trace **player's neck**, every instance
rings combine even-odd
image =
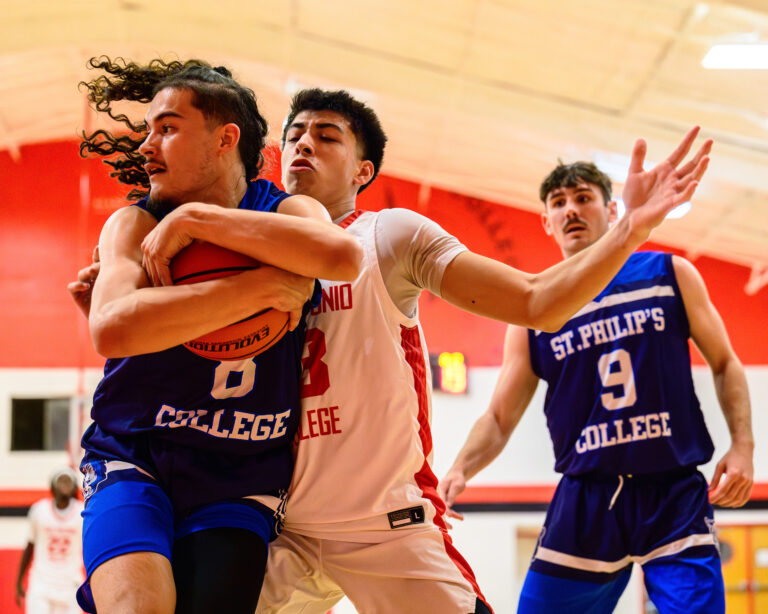
[[[327,204],[326,208],[332,220],[342,219],[356,209],[356,199],[353,195],[352,197],[345,199],[339,201],[331,204]]]

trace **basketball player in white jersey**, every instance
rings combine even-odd
[[[308,317],[302,423],[297,439],[296,469],[289,497],[285,532],[272,546],[258,614],[324,614],[346,594],[361,614],[464,614],[489,611],[468,565],[452,545],[442,516],[445,508],[437,493],[437,480],[431,470],[432,446],[430,430],[431,404],[429,365],[417,313],[417,298],[424,288],[469,311],[509,322],[533,323],[554,330],[600,290],[672,207],[690,197],[707,165],[708,141],[692,161],[678,168],[697,134],[693,129],[666,162],[649,172],[643,172],[644,142],[636,144],[628,187],[629,219],[596,247],[539,275],[529,275],[473,253],[431,221],[411,211],[397,208],[376,213],[355,211],[356,194],[373,180],[380,167],[386,138],[373,111],[343,92],[304,90],[295,97],[283,131],[282,180],[288,193],[311,195],[325,205],[334,221],[358,237],[365,253],[362,273],[351,283],[323,282],[323,301]],[[93,269],[84,269],[70,290],[82,309]]]
[[[75,600],[75,591],[84,579],[81,540],[83,503],[76,499],[77,479],[73,470],[66,468],[53,473],[51,480],[52,497],[39,500],[31,506],[28,514],[29,526],[29,538],[20,563],[16,591],[16,601],[20,607],[25,599],[26,614],[77,614],[81,612]],[[26,592],[23,587],[23,578],[31,561],[32,565]]]

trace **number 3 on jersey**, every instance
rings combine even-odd
[[[300,397],[305,398],[322,395],[330,386],[328,366],[322,359],[326,352],[325,332],[317,328],[311,328],[306,331],[304,355],[302,356],[303,382]]]
[[[634,405],[637,399],[634,374],[630,355],[625,349],[617,349],[600,356],[597,367],[600,378],[604,389],[621,386],[621,393],[604,390],[600,397],[603,405],[607,410],[617,410]]]

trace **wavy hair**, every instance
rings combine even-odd
[[[122,183],[136,187],[128,195],[129,199],[145,197],[149,191],[149,179],[143,167],[144,158],[137,150],[148,134],[145,122],[134,123],[124,114],[117,114],[112,107],[114,102],[123,101],[149,103],[160,90],[170,87],[192,91],[192,105],[201,111],[206,120],[217,125],[235,123],[240,129],[241,134],[238,148],[248,181],[257,178],[264,162],[263,152],[268,126],[266,121],[259,111],[254,92],[233,79],[230,71],[224,67],[213,67],[202,60],[170,61],[155,59],[144,66],[118,57],[113,60],[106,56],[90,58],[87,66],[105,73],[90,81],[80,83],[87,91],[87,98],[97,111],[104,113],[127,129],[127,133],[118,134],[105,130],[97,130],[90,134],[82,133],[80,156],[96,155],[113,169],[110,175]]]

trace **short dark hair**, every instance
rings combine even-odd
[[[603,196],[605,206],[611,201],[612,186],[610,178],[604,173],[592,162],[578,161],[567,165],[558,159],[558,166],[549,173],[540,186],[539,194],[541,201],[545,203],[548,195],[552,190],[562,187],[575,187],[580,183],[587,183],[595,185],[599,188]]]
[[[281,147],[284,149],[287,131],[297,115],[303,111],[330,111],[340,114],[348,120],[357,140],[362,146],[362,160],[368,160],[373,164],[374,172],[370,181],[359,188],[358,192],[362,192],[374,181],[380,170],[387,138],[375,111],[362,102],[357,100],[344,90],[330,91],[317,88],[300,90],[292,99],[289,113],[284,122],[281,137]]]
[[[253,91],[234,80],[226,67],[213,67],[202,60],[170,61],[155,59],[146,64],[131,63],[122,58],[111,59],[106,56],[89,59],[88,66],[106,73],[80,85],[86,87],[88,99],[98,111],[106,113],[129,130],[129,134],[98,130],[89,135],[83,133],[80,148],[80,155],[96,154],[114,169],[111,175],[120,182],[137,187],[128,194],[129,198],[141,198],[149,192],[149,178],[143,168],[144,157],[137,151],[148,133],[144,122],[134,124],[125,114],[114,114],[112,103],[118,101],[131,101],[149,103],[159,91],[168,87],[189,90],[192,94],[192,105],[201,111],[206,120],[217,124],[236,123],[241,131],[238,147],[247,180],[256,179],[264,162],[263,153],[268,126],[266,121],[259,112]]]

